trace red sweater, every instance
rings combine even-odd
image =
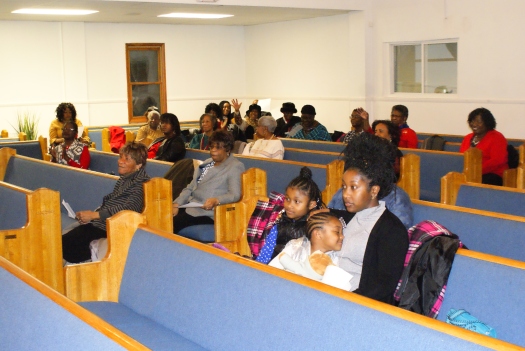
[[[407,126],[400,129],[400,140],[398,146],[398,147],[403,148],[412,148],[417,149],[418,147],[418,139],[416,134],[415,131],[414,131]]]
[[[482,151],[482,174],[493,173],[503,177],[504,170],[508,169],[507,139],[499,132],[495,130],[489,130],[486,134],[476,146],[476,147]],[[470,143],[475,133],[470,133],[463,139],[460,150],[461,154],[471,147]]]

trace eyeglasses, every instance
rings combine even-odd
[[[75,129],[73,128],[62,128],[62,131],[75,131]]]

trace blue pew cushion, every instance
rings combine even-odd
[[[124,305],[112,302],[84,302],[79,304],[138,341],[153,350],[193,350],[198,351],[206,349],[184,338],[178,334],[162,326],[148,318],[141,316]]]
[[[517,192],[502,190],[498,190],[491,188],[486,188],[475,186],[471,186],[463,183],[459,188],[456,201],[456,206],[460,206],[488,211],[496,212],[519,216],[525,216],[525,193]]]
[[[206,243],[215,242],[215,230],[213,224],[202,224],[200,225],[196,225],[184,228],[177,234],[181,236],[202,242]]]
[[[0,187],[0,230],[15,229],[25,226],[27,221],[27,199],[25,194],[16,190],[1,186]]]

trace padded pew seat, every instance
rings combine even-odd
[[[447,288],[438,320],[445,321],[447,313],[451,308],[458,309],[464,309],[480,320],[496,330],[498,339],[525,347],[524,317],[523,292],[525,288],[525,263],[488,255],[483,255],[463,249],[458,251],[451,270],[447,284]]]
[[[452,232],[458,235],[461,240],[469,249],[489,254],[521,261],[525,261],[525,218],[512,216],[504,216],[494,212],[482,211],[449,205],[437,204],[419,200],[413,200],[412,206],[414,225],[424,220],[433,220],[444,226]]]
[[[110,351],[117,350],[126,350],[126,348],[96,329],[89,323],[70,312],[58,303],[63,302],[73,305],[73,303],[43,284],[0,257],[0,293],[2,297],[2,302],[0,306],[0,329],[2,333],[0,349],[5,350],[54,350],[58,351],[81,350],[106,350]],[[52,295],[45,295],[40,291],[45,291]],[[28,284],[27,281],[32,281],[33,285]],[[18,277],[23,276],[25,281]]]
[[[164,234],[139,225],[132,240],[127,258],[117,303],[101,302],[84,302],[80,304],[145,345],[156,350],[174,349],[173,343],[183,349],[243,350],[250,349],[272,350],[339,349],[372,350],[404,350],[409,349],[442,350],[444,344],[456,350],[487,350],[484,346],[456,337],[451,333],[441,331],[453,328],[443,324],[439,331],[394,315],[394,311],[402,315],[440,325],[441,323],[383,304],[294,275],[170,234]]]
[[[5,186],[0,186],[0,230],[4,230],[20,228],[27,224],[27,202],[25,194]]]
[[[518,216],[525,216],[525,192],[514,189],[510,189],[501,187],[489,186],[477,186],[477,184],[461,184],[459,188],[455,204],[458,206],[508,214]]]

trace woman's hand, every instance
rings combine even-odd
[[[98,212],[94,211],[80,211],[76,213],[76,219],[82,224],[86,224],[92,221],[93,220],[98,219],[100,218],[100,214]]]
[[[65,144],[62,151],[62,158],[67,162],[69,162],[70,158],[67,154]]]
[[[172,206],[173,216],[176,216],[178,214],[179,210],[179,204],[177,203],[173,203]]]
[[[203,205],[202,208],[206,210],[213,210],[214,208],[215,207],[220,204],[220,203],[219,199],[215,198],[210,198],[206,200]]]
[[[242,107],[242,103],[239,103],[237,99],[232,99],[231,104],[234,109],[235,112],[239,112],[240,110],[241,105]]]
[[[49,154],[51,155],[53,163],[57,161],[57,157],[56,150],[55,146],[52,145],[49,150]]]
[[[369,117],[369,115],[367,111],[366,111],[361,107],[360,107],[356,109],[356,111],[363,120],[368,121]]]

